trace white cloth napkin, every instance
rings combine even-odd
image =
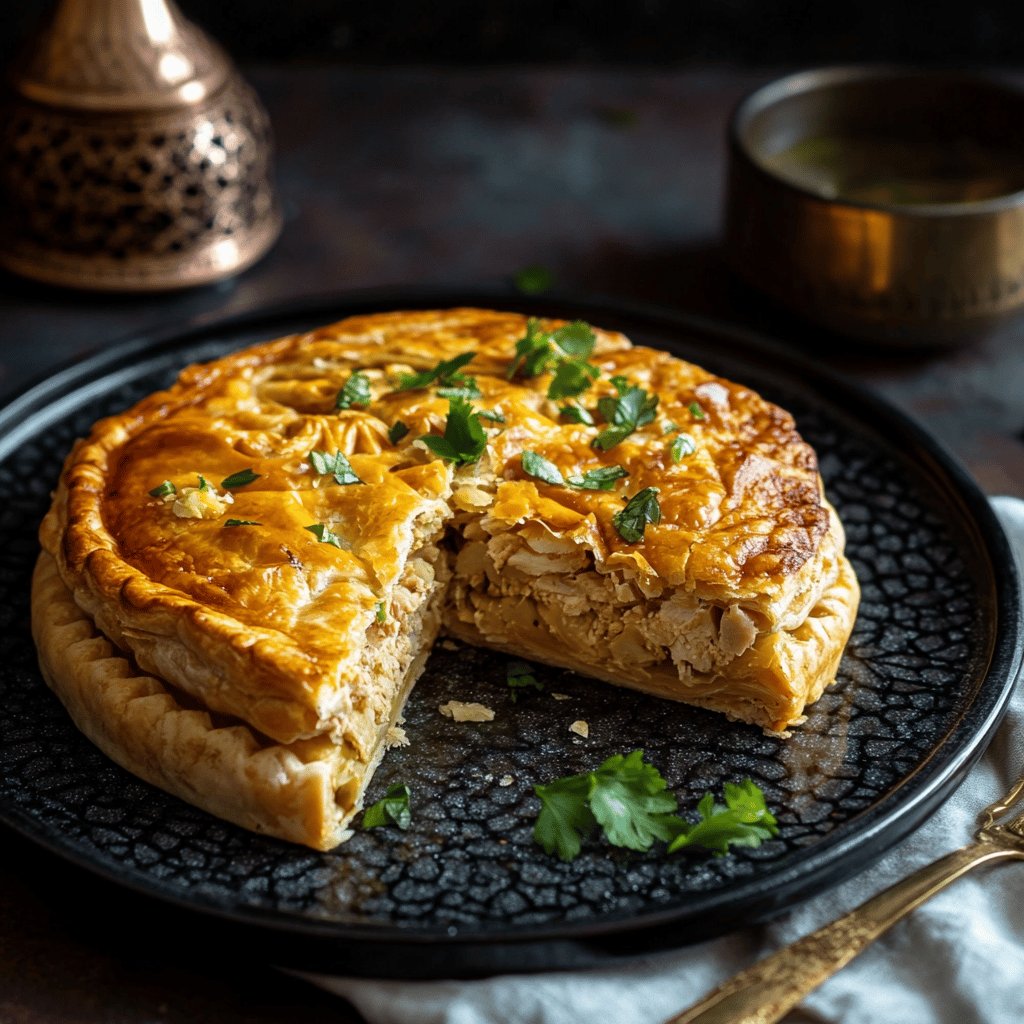
[[[657,1024],[686,1007],[743,967],[827,922],[920,867],[970,840],[979,810],[1005,792],[1024,767],[1024,687],[1020,689],[988,753],[944,807],[879,864],[770,923],[703,944],[600,970],[499,977],[476,981],[399,982],[303,975],[313,982],[347,998],[373,1024]],[[1006,863],[972,873],[915,911],[804,1001],[788,1021],[854,1024],[1007,1024],[1024,1021],[1024,863]],[[992,501],[1015,545],[1024,569],[1024,502],[1000,497]]]

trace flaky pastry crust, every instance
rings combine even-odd
[[[357,802],[391,724],[442,620],[454,636],[717,710],[776,731],[794,722],[832,679],[857,609],[857,583],[843,553],[843,529],[823,496],[814,451],[798,436],[792,416],[747,389],[659,351],[632,346],[621,334],[599,331],[591,361],[601,373],[580,402],[614,395],[617,376],[660,396],[656,418],[602,453],[591,444],[600,427],[568,422],[547,392],[552,375],[508,378],[508,366],[527,321],[517,314],[461,309],[368,315],[258,346],[186,370],[172,387],[97,425],[70,455],[41,532],[43,547],[75,605],[146,674],[205,712],[230,719],[271,750],[308,742],[331,748],[332,783],[348,789],[332,830],[287,835],[318,847],[337,836]],[[419,437],[443,434],[450,401],[436,386],[400,391],[395,379],[472,350],[476,408],[491,412],[486,453],[462,468],[432,454]],[[53,653],[54,633],[43,623],[39,628],[43,667],[85,731],[96,739],[117,705],[84,699],[87,685]],[[543,483],[524,471],[523,449],[535,450],[568,477],[617,464],[629,475],[606,492]],[[625,497],[656,486],[662,516],[637,543],[623,538],[612,522]],[[342,486],[310,467],[314,450],[345,453],[360,483]],[[192,783],[177,785],[134,754],[120,758],[131,769],[196,803]],[[335,398],[356,370],[370,383],[370,400],[337,410]],[[676,461],[669,442],[682,429],[694,439],[695,451]],[[232,489],[220,482],[247,468],[259,477]],[[103,749],[132,746],[124,733],[111,733]],[[175,483],[175,496],[150,495],[164,479]],[[185,490],[200,490],[187,509],[178,504]],[[330,544],[309,527],[328,527]]]

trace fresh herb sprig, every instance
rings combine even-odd
[[[251,467],[250,467],[232,474],[225,478],[221,482],[221,488],[226,490],[239,488],[250,484],[261,478],[261,474],[255,473]]]
[[[617,465],[587,470],[584,474],[565,477],[554,463],[532,450],[524,450],[521,456],[522,468],[527,474],[548,484],[584,490],[607,491],[612,490],[618,480],[628,476],[628,472],[624,467]]]
[[[476,357],[476,352],[466,352],[447,360],[442,360],[429,370],[413,373],[404,373],[399,376],[396,390],[400,392],[428,388],[434,384],[451,391],[471,390],[476,393],[472,395],[457,394],[444,397],[480,397],[474,378],[464,375],[459,371]]]
[[[303,528],[312,533],[320,543],[328,544],[341,549],[342,545],[340,537],[332,531],[328,525],[320,523],[316,523]]]
[[[763,792],[749,777],[740,784],[725,782],[724,787],[724,804],[717,803],[711,792],[706,793],[699,803],[697,809],[700,819],[696,824],[684,824],[684,829],[672,840],[668,848],[669,853],[688,847],[699,846],[721,855],[726,854],[730,845],[755,848],[778,833],[777,820],[768,809]]]
[[[389,787],[384,797],[364,810],[361,825],[363,830],[392,824],[403,830],[407,830],[411,823],[410,791],[408,785],[397,783]]]
[[[436,455],[457,465],[469,464],[478,461],[486,448],[487,436],[478,416],[470,402],[462,398],[456,397],[449,399],[449,412],[446,420],[444,436],[430,434],[422,435],[419,439]]]
[[[318,475],[331,475],[337,484],[346,486],[365,483],[355,472],[347,456],[338,449],[334,455],[322,450],[313,450],[308,457],[309,464]]]
[[[354,371],[336,395],[335,408],[340,411],[348,409],[368,406],[372,399],[369,378],[360,371]]]
[[[531,378],[549,371],[554,372],[546,394],[549,399],[557,400],[576,397],[591,386],[600,374],[599,368],[588,362],[596,343],[596,336],[590,326],[582,321],[576,321],[551,331],[542,331],[539,319],[528,319],[525,336],[517,342],[514,357],[507,369],[508,380],[516,376]]]
[[[615,755],[591,772],[564,777],[533,788],[542,804],[534,829],[534,838],[548,854],[556,854],[566,862],[579,855],[583,841],[599,828],[610,844],[639,851],[648,851],[657,839],[669,843],[669,853],[688,847],[699,847],[725,855],[731,846],[755,847],[778,833],[776,818],[768,811],[762,791],[749,779],[739,784],[725,783],[724,805],[717,803],[710,792],[698,803],[699,822],[692,824],[679,817],[677,800],[656,768],[643,760],[643,750],[636,750],[626,756]]]
[[[611,379],[618,396],[606,396],[598,400],[598,409],[608,425],[592,442],[593,447],[603,451],[608,451],[637,430],[654,420],[660,397],[630,383],[624,376],[616,376]]]
[[[162,483],[148,491],[149,496],[156,498],[162,498],[177,494],[177,489],[173,482],[165,479]]]
[[[638,543],[643,540],[647,524],[656,525],[661,521],[661,511],[657,496],[660,490],[656,487],[646,487],[633,496],[622,510],[615,514],[612,519],[613,525],[621,537],[628,543]]]
[[[536,679],[533,666],[527,662],[519,660],[513,660],[508,663],[506,669],[506,683],[509,688],[512,702],[517,703],[520,695],[524,695],[531,689],[542,692],[545,688],[543,683]]]

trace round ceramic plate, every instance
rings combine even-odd
[[[1009,547],[984,497],[935,442],[895,410],[772,344],[720,325],[659,311],[567,299],[408,292],[345,297],[196,325],[115,349],[53,376],[0,411],[0,508],[5,540],[0,557],[0,612],[6,627],[0,640],[0,818],[48,848],[136,893],[203,917],[203,929],[253,943],[262,960],[368,975],[431,977],[591,965],[636,952],[679,945],[762,919],[860,870],[915,827],[949,794],[984,748],[1004,709],[1021,657],[1018,592]],[[410,746],[390,751],[367,793],[372,802],[393,782],[406,782],[413,792],[413,827],[359,832],[334,853],[318,853],[236,829],[137,780],[107,760],[77,732],[40,677],[27,627],[29,576],[37,549],[36,530],[67,449],[96,420],[167,384],[185,364],[360,311],[469,304],[590,320],[744,382],[795,413],[800,430],[818,451],[826,487],[847,529],[848,551],[864,589],[859,618],[835,683],[786,740],[708,713],[553,670],[536,670],[546,689],[513,703],[505,684],[505,657],[448,642],[439,644],[405,711]],[[778,839],[722,857],[617,850],[594,839],[571,864],[546,856],[530,837],[538,805],[531,787],[636,749],[659,768],[686,811],[725,782],[750,777],[762,788],[781,825]],[[491,723],[457,725],[436,711],[448,699],[484,702],[497,712]],[[590,723],[587,739],[568,732],[577,718]]]

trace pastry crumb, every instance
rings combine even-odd
[[[481,722],[492,721],[495,716],[494,711],[485,705],[474,702],[465,702],[452,700],[438,707],[441,714],[458,722]]]
[[[589,737],[589,726],[587,722],[583,720],[578,720],[569,725],[569,731],[584,738]]]
[[[448,651],[456,651],[460,650],[460,645],[453,641],[448,639],[444,639],[439,642],[439,646]]]
[[[570,695],[564,693],[558,692],[554,692],[550,695],[557,701],[562,701],[571,699]]]
[[[390,727],[385,736],[385,746],[389,749],[396,747],[404,747],[409,745],[410,741],[405,731],[401,726],[396,724]]]
[[[498,785],[501,787],[507,787],[512,785],[514,780],[511,775],[505,775],[499,780]]]

